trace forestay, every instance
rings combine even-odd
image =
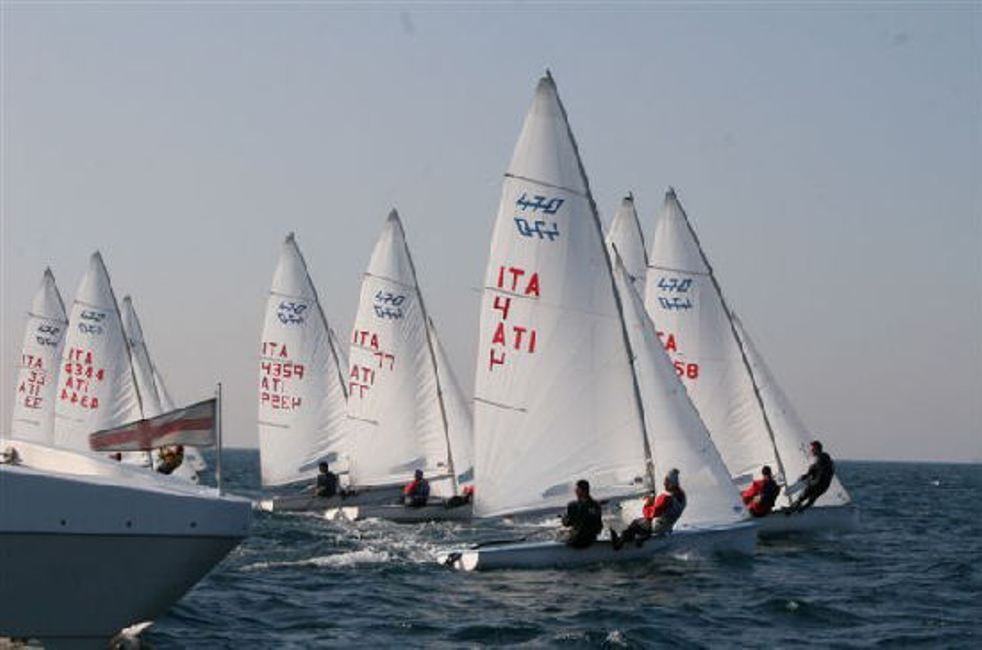
[[[506,175],[492,237],[482,301],[475,387],[475,515],[484,517],[560,507],[570,499],[576,479],[587,478],[598,498],[626,495],[645,488],[644,436],[626,344],[601,227],[578,153],[552,78],[547,75],[539,83]]]
[[[625,321],[635,359],[634,364],[641,391],[646,428],[654,461],[654,471],[659,480],[673,467],[679,469],[683,488],[689,498],[679,526],[734,523],[745,517],[743,504],[725,466],[702,421],[675,372],[626,268],[615,255],[615,277],[622,302]]]
[[[53,443],[55,400],[57,396],[57,381],[64,340],[68,322],[63,302],[50,269],[46,269],[26,320],[24,336],[20,359],[17,369],[16,390],[10,433],[13,438],[49,445]]]
[[[645,305],[659,332],[659,336],[690,396],[708,429],[734,481],[740,486],[747,485],[764,464],[771,466],[779,483],[793,483],[797,478],[794,468],[784,467],[784,450],[775,442],[780,438],[798,437],[802,432],[778,431],[778,424],[756,393],[754,376],[715,278],[687,217],[674,192],[669,189],[657,224],[649,261]],[[788,503],[786,494],[778,503]]]
[[[648,263],[643,233],[637,214],[633,194],[628,193],[622,200],[615,214],[608,231],[607,241],[608,245],[616,249],[622,260],[624,266],[634,285],[643,297]]]
[[[124,331],[130,350],[134,375],[139,393],[141,397],[142,411],[142,418],[146,419],[155,417],[163,412],[159,393],[154,375],[154,369],[144,337],[141,324],[135,310],[130,296],[124,296],[122,304],[122,318]]]
[[[321,460],[333,462],[346,456],[348,449],[345,409],[346,394],[339,356],[303,257],[291,232],[284,241],[267,303],[259,358],[258,417],[262,483],[267,486],[282,485],[313,477]]]
[[[100,254],[96,252],[91,257],[88,269],[80,285],[71,311],[59,376],[55,409],[54,439],[57,446],[88,451],[88,434],[139,419],[141,415],[140,398],[135,381],[128,346],[123,330],[120,313],[107,271]]]
[[[351,464],[351,483],[357,486],[380,486],[408,482],[417,468],[430,478],[445,477],[445,481],[433,483],[434,494],[445,495],[456,491],[450,435],[447,417],[442,400],[434,347],[428,333],[426,313],[402,224],[394,209],[389,215],[374,249],[362,283],[361,294],[350,343],[348,383],[348,416],[355,446]]]

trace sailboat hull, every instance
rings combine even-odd
[[[562,543],[553,541],[506,544],[470,549],[444,555],[438,558],[439,563],[454,569],[466,571],[505,569],[530,569],[554,567],[568,567],[592,564],[646,560],[662,556],[693,553],[703,555],[720,553],[746,555],[753,554],[758,528],[752,521],[733,525],[679,530],[664,536],[647,540],[640,548],[630,543],[616,552],[608,540],[599,541],[585,549],[574,549]]]
[[[402,489],[401,485],[376,488],[368,488],[351,495],[344,497],[323,498],[310,494],[301,494],[277,496],[259,501],[258,508],[263,511],[275,513],[310,511],[321,511],[367,505],[381,505],[397,503],[401,497]]]
[[[332,521],[338,521],[342,520],[355,521],[373,518],[408,524],[438,521],[469,521],[472,516],[472,504],[465,504],[460,506],[449,508],[441,503],[418,508],[411,508],[400,505],[370,505],[329,509],[325,513],[325,518]]]
[[[760,536],[769,537],[802,533],[813,534],[829,532],[837,533],[855,531],[859,525],[859,509],[851,504],[838,506],[816,506],[799,513],[786,515],[784,510],[778,510],[765,517],[753,520],[760,526]]]

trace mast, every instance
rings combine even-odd
[[[619,318],[621,332],[627,356],[627,364],[631,370],[633,391],[641,427],[643,448],[645,455],[645,467],[650,489],[656,489],[652,451],[649,439],[640,388],[634,366],[634,355],[625,322],[621,297],[617,289],[610,257],[606,245],[601,245]],[[577,162],[578,169],[586,191],[586,195],[601,244],[605,240],[598,210],[592,194],[576,141],[569,123],[567,112],[557,89],[556,98]],[[546,69],[546,77],[555,88],[555,82],[550,71]]]
[[[755,374],[750,363],[742,340],[737,332],[732,313],[726,301],[713,269],[693,228],[684,208],[677,199],[674,188],[669,187],[668,193],[678,206],[686,226],[695,243],[700,256],[708,271],[708,275],[720,301],[730,326],[730,330],[740,352],[742,362],[750,378],[755,398],[758,405],[772,446],[779,471],[784,478],[786,489],[789,479],[785,473],[783,462],[777,446],[776,439],[766,408],[763,402],[759,385]],[[790,505],[792,501],[791,496],[785,488],[785,495]]]
[[[449,427],[444,400],[442,386],[431,334],[431,328],[432,324],[427,312],[419,284],[413,259],[409,249],[404,230],[396,210],[394,208],[390,213],[389,218],[394,218],[401,232],[405,251],[413,277],[413,281],[418,302],[425,329],[427,346],[435,377],[437,396],[446,443],[448,468],[450,473],[454,496],[458,493],[458,482],[453,459],[452,445],[450,440]]]

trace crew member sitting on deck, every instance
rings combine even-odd
[[[427,505],[430,489],[429,483],[424,477],[422,469],[417,469],[414,474],[414,480],[405,486],[403,490],[403,497],[404,505],[408,507],[415,508],[423,507]]]
[[[663,483],[664,491],[654,498],[650,495],[645,498],[642,517],[634,520],[619,536],[611,527],[611,539],[614,550],[619,550],[625,542],[633,541],[639,546],[648,537],[665,534],[671,531],[674,525],[685,509],[687,498],[679,483],[679,469],[672,468],[666,476]]]
[[[576,500],[568,503],[566,512],[562,517],[562,525],[571,529],[566,537],[566,544],[574,548],[586,548],[594,542],[602,529],[602,515],[601,506],[591,498],[589,482],[585,480],[579,480],[576,484]]]
[[[339,491],[338,489],[339,483],[338,476],[329,470],[329,465],[325,460],[318,464],[319,472],[316,479],[315,492],[316,496],[324,498],[331,498],[337,495]]]
[[[826,492],[830,485],[835,472],[834,464],[829,454],[823,451],[823,447],[820,441],[816,440],[811,442],[811,452],[815,459],[806,473],[800,477],[799,481],[807,481],[805,489],[788,510],[787,514],[794,512],[800,512],[812,506],[819,497]]]
[[[761,471],[762,477],[756,480],[745,490],[741,494],[744,503],[753,517],[764,517],[771,512],[781,489],[773,479],[770,466],[764,465]]]
[[[184,449],[183,445],[175,445],[177,446],[162,447],[158,452],[159,463],[156,472],[168,475],[178,468],[182,464],[184,457]]]

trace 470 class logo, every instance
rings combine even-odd
[[[302,324],[305,320],[304,314],[308,307],[306,303],[289,301],[281,301],[277,309],[277,317],[280,322],[284,324]]]
[[[536,237],[553,241],[560,235],[557,223],[534,218],[530,219],[523,216],[515,216],[514,221],[519,234],[528,238]],[[534,195],[530,200],[526,192],[516,200],[516,206],[521,209],[523,213],[530,213],[548,215],[556,214],[565,201],[561,198],[548,197],[541,195]]]

